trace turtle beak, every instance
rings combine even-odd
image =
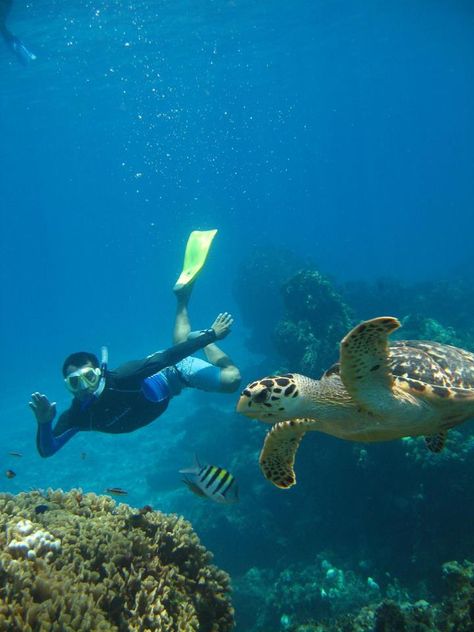
[[[261,416],[262,412],[258,406],[254,408],[254,404],[261,404],[267,401],[270,396],[270,389],[264,386],[260,386],[252,391],[246,389],[242,392],[237,404],[236,411],[249,417],[258,418]]]
[[[251,404],[251,394],[249,390],[245,389],[241,394],[239,399],[237,403],[236,410],[239,413],[249,416]]]

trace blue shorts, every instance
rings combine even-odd
[[[172,366],[164,368],[156,374],[144,380],[144,384],[143,391],[146,397],[152,401],[159,401],[179,395],[183,388],[189,387],[211,392],[219,392],[221,389],[221,377],[219,368],[199,358],[190,356]]]
[[[219,368],[202,359],[191,356],[179,362],[173,367],[164,368],[165,372],[170,369],[176,369],[185,386],[211,392],[219,392],[221,389],[221,372]]]

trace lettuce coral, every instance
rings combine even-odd
[[[230,585],[228,575],[211,564],[211,555],[200,543],[190,524],[181,517],[153,511],[140,513],[125,504],[118,504],[109,497],[82,493],[81,489],[67,492],[49,490],[43,493],[37,491],[16,495],[0,494],[0,517],[4,527],[0,533],[0,629],[13,632],[68,631],[108,631],[225,632],[233,628],[233,611],[229,597]],[[34,511],[40,503],[48,509],[42,513]]]

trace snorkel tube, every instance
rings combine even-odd
[[[107,368],[108,362],[108,350],[107,346],[102,346],[101,349],[101,362],[100,366],[101,372],[101,376],[104,376]]]
[[[105,387],[106,379],[106,373],[108,362],[108,350],[107,346],[101,346],[101,359],[100,368],[101,374],[98,386],[94,394],[95,397],[99,397],[102,393]]]

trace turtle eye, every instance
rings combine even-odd
[[[252,394],[252,399],[254,402],[259,404],[264,403],[269,399],[270,395],[271,392],[269,388],[264,386],[262,386]]]

